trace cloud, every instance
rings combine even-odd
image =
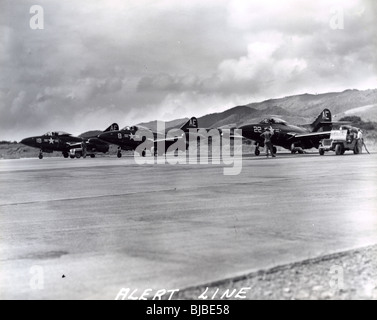
[[[62,130],[78,134],[87,130],[104,128],[116,120],[121,126],[156,119],[166,120],[224,110],[235,105],[271,98],[306,92],[321,92],[347,89],[377,87],[377,73],[375,28],[377,15],[375,2],[366,0],[338,1],[303,1],[299,0],[277,1],[262,1],[223,0],[199,1],[147,0],[73,1],[43,0],[39,2],[45,13],[45,30],[33,30],[29,28],[30,8],[35,2],[30,0],[3,0],[0,12],[0,138],[13,140],[50,130]],[[344,29],[332,30],[330,20],[340,8],[344,15]]]

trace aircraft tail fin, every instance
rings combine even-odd
[[[104,132],[115,131],[119,131],[119,127],[117,123],[113,123],[113,124],[109,126],[105,131],[104,129]]]
[[[312,132],[316,132],[321,128],[323,128],[323,131],[331,131],[332,127],[332,115],[330,110],[328,109],[324,109],[314,122],[311,124]]]
[[[198,127],[198,121],[196,117],[193,117],[185,123],[180,129],[184,131],[188,130],[189,129],[197,129]]]

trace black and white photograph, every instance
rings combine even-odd
[[[94,0],[0,0],[0,300],[92,300],[151,301],[136,318],[197,318],[210,315],[229,317],[237,310],[231,300],[377,300],[377,2],[373,0]],[[168,301],[193,301],[191,307],[163,306]]]

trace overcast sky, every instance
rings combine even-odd
[[[62,130],[77,134],[93,129],[104,129],[113,122],[118,122],[121,127],[153,119],[168,120],[222,111],[237,105],[295,94],[337,91],[355,88],[360,89],[377,88],[377,39],[376,35],[377,17],[377,2],[364,0],[331,1],[325,0],[306,1],[194,0],[100,0],[0,0],[0,140],[19,140],[26,136],[41,134],[50,130]],[[30,7],[36,4],[44,8],[44,30],[30,29]],[[342,28],[342,11],[344,23]]]

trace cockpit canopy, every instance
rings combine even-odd
[[[124,131],[129,131],[134,133],[139,130],[142,131],[150,131],[150,129],[146,127],[142,126],[127,126],[122,129]]]
[[[287,122],[281,119],[274,117],[269,117],[271,118],[266,118],[259,123],[262,124],[276,124],[287,125]]]
[[[69,136],[70,134],[66,132],[60,131],[56,131],[54,132],[48,132],[45,134],[43,135],[46,136],[54,137],[59,136]]]
[[[121,130],[127,131],[136,132],[139,128],[136,126],[127,126],[125,127]]]

